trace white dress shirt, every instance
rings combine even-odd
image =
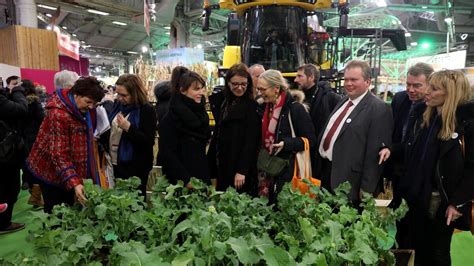
[[[352,122],[348,120],[348,118],[352,112],[368,92],[367,90],[365,93],[353,100],[350,99],[340,106],[340,107],[331,117],[324,132],[319,148],[319,152],[322,157],[332,161],[333,153],[333,147],[336,140],[345,122],[346,123]],[[348,110],[335,132],[331,140],[329,147],[326,151],[323,148],[323,143],[326,138],[329,131],[332,127],[338,117],[349,103],[350,100],[353,104]]]

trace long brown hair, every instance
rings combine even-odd
[[[458,106],[470,100],[471,94],[469,81],[461,71],[443,70],[441,71],[435,72],[428,78],[429,86],[432,87],[436,87],[445,90],[446,94],[446,98],[441,108],[441,112],[442,126],[438,136],[439,139],[444,140],[449,140],[455,131],[456,123],[456,110]],[[422,127],[428,127],[430,119],[435,110],[436,107],[430,107],[428,106],[423,115],[423,120]]]
[[[196,82],[199,82],[204,87],[206,84],[205,80],[198,74],[196,72],[192,71],[185,67],[181,66],[178,66],[173,69],[171,77],[171,92],[174,93],[180,93],[181,91],[182,90],[187,91],[192,84]]]
[[[148,103],[147,95],[143,81],[137,76],[133,74],[124,74],[120,76],[116,82],[116,85],[120,85],[125,87],[127,91],[130,95],[131,99],[130,103],[133,105],[143,105],[147,103]]]

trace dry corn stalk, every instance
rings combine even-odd
[[[145,63],[143,59],[138,59],[134,66],[137,75],[144,81],[149,101],[154,102],[156,101],[153,90],[154,86],[158,81],[167,80],[171,80],[171,75],[173,68],[178,65],[165,65],[161,64],[157,65],[150,65]],[[217,68],[209,71],[203,63],[193,64],[186,67],[202,76],[207,82],[206,86],[208,94],[212,93],[212,88],[217,84],[218,80]]]

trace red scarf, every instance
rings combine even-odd
[[[278,99],[275,108],[271,102],[267,104],[264,112],[262,126],[262,142],[264,147],[270,152],[270,146],[274,143],[275,139],[275,135],[276,129],[282,108],[286,100],[286,93],[281,93]]]

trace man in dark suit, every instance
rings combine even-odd
[[[409,68],[407,72],[406,85],[406,90],[396,93],[391,104],[394,123],[394,128],[392,136],[392,141],[391,156],[384,170],[384,176],[392,180],[393,188],[397,187],[397,182],[404,173],[404,160],[403,143],[408,130],[407,127],[408,120],[414,108],[417,104],[424,104],[424,96],[428,86],[427,78],[434,72],[434,69],[429,65],[425,63],[417,63]],[[394,190],[394,194],[396,194],[397,190]],[[396,201],[394,204],[398,204]]]
[[[323,82],[319,81],[320,75],[318,68],[312,64],[306,64],[298,67],[296,77],[294,81],[298,84],[300,89],[305,93],[305,103],[308,104],[311,118],[317,135],[321,132],[335,106],[337,105],[341,98],[330,86],[328,82]]]
[[[320,136],[319,154],[324,165],[320,174],[323,186],[332,190],[342,183],[349,181],[352,187],[349,196],[350,200],[357,202],[360,198],[360,192],[376,193],[379,183],[382,169],[381,164],[391,155],[388,147],[391,143],[391,137],[393,125],[392,115],[389,106],[368,91],[371,83],[371,68],[365,61],[353,60],[346,64],[344,75],[344,86],[347,96],[341,100],[331,114],[323,132]]]

